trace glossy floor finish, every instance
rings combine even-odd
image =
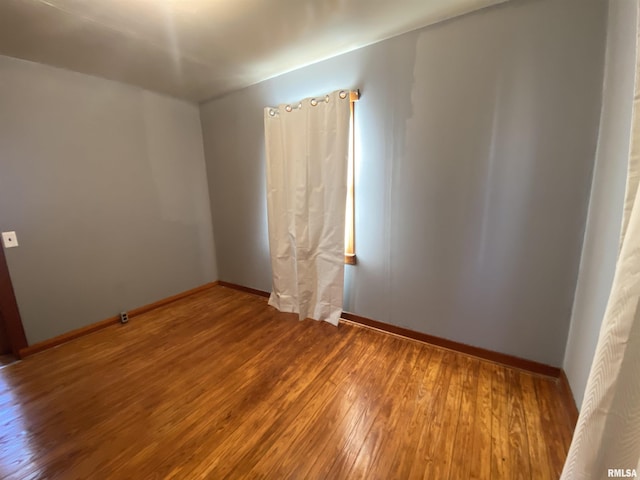
[[[17,361],[16,357],[15,357],[11,354],[4,354],[0,355],[0,369],[5,367]]]
[[[558,478],[570,439],[571,428],[555,381],[354,325],[300,321],[266,306],[266,299],[219,286],[138,317],[126,325],[116,325],[0,369],[0,479],[68,478],[135,479],[261,478],[326,479],[377,478],[381,479]]]

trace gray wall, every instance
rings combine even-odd
[[[33,343],[177,293],[217,278],[199,113],[197,106],[110,81],[0,56],[0,230],[16,230],[20,246],[5,251],[28,342]]]
[[[389,40],[284,75],[201,105],[201,112],[220,279],[268,291],[271,281],[267,236],[262,108],[342,88],[359,87],[363,97],[357,105],[356,218],[357,266],[346,268],[345,310],[381,321],[458,341],[558,366],[562,364],[578,268],[596,143],[601,96],[607,5],[603,0],[517,0]]]
[[[618,250],[629,149],[635,69],[636,39],[636,2],[618,0],[609,2],[609,11],[602,114],[593,182],[583,249],[564,365],[577,405],[581,406],[613,278]]]

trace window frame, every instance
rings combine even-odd
[[[349,147],[347,177],[347,194],[345,218],[345,230],[344,263],[350,265],[357,265],[357,260],[355,246],[355,190],[354,186],[355,182],[355,103],[360,99],[359,90],[349,92],[350,108],[349,131]]]

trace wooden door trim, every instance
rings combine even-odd
[[[10,276],[4,252],[4,248],[0,245],[0,309],[4,323],[5,328],[13,354],[20,359],[20,350],[27,346],[27,342]]]

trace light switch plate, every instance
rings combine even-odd
[[[11,232],[2,232],[2,239],[4,247],[7,248],[17,247],[19,245],[17,239],[16,233],[13,231],[9,231]]]

